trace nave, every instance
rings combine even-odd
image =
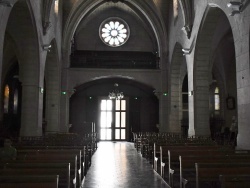
[[[162,179],[153,169],[150,163],[137,152],[135,148],[133,143],[125,142],[98,142],[98,148],[92,158],[92,164],[86,176],[83,184],[83,188],[147,188],[167,188],[169,187]]]

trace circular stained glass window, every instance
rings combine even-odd
[[[102,22],[102,23],[99,30],[100,37],[105,44],[112,47],[117,47],[122,45],[128,40],[130,32],[127,23],[123,20],[119,18],[109,18]]]

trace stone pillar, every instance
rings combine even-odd
[[[238,111],[238,129],[237,144],[237,148],[242,149],[242,148],[246,149],[250,149],[249,134],[250,136],[250,125],[249,127],[250,117],[249,113],[250,111],[250,85],[249,87],[250,79],[250,70],[249,66],[250,60],[250,49],[249,51],[250,46],[246,47],[249,43],[250,39],[249,27],[246,27],[245,22],[241,22],[243,23],[241,25],[234,28],[235,29],[234,33],[238,33],[237,27],[238,28],[245,28],[245,30],[241,29],[242,33],[238,36],[240,38],[235,38],[236,58],[237,81],[237,99],[236,104],[237,104],[236,108]],[[246,22],[248,19],[248,24],[250,19],[250,18],[246,16]]]
[[[61,98],[61,109],[60,113],[61,115],[61,119],[60,123],[61,123],[60,131],[63,132],[68,132],[69,128],[69,112],[70,102],[69,104],[70,98],[74,92],[72,91],[74,90],[69,90],[67,91],[62,91]]]
[[[47,124],[46,129],[46,133],[53,133],[60,132],[60,128],[59,125],[60,119],[59,115],[60,109],[59,110],[60,103],[59,105],[60,101],[59,100],[61,96],[60,95],[60,91],[57,91],[50,87],[48,87],[46,95],[46,118]]]
[[[168,121],[168,97],[163,94],[161,94],[161,96],[159,98],[159,104],[160,112],[159,110],[160,120],[160,132],[168,132],[172,130],[169,130]]]
[[[188,74],[188,105],[189,117],[189,121],[188,136],[195,136],[194,118],[194,85],[193,78],[194,80],[193,69],[193,62],[194,62],[193,58],[193,54],[189,55],[184,56],[186,57],[186,58]]]
[[[188,136],[193,136],[195,135],[194,122],[194,99],[193,92],[191,89],[189,92],[189,96],[188,101],[189,105],[188,109],[189,107],[189,125],[188,132]]]
[[[3,50],[5,34],[6,27],[9,16],[11,9],[12,8],[4,6],[0,6],[0,78],[2,78],[2,74],[3,56]],[[0,108],[0,131],[2,127],[3,115],[3,105],[1,105]],[[1,96],[0,99],[0,104],[3,104],[3,96]],[[0,83],[0,88],[2,88],[2,80]]]
[[[167,62],[167,53],[163,51],[160,59],[161,77],[161,83],[159,84],[159,88],[156,88],[156,92],[155,93],[157,97],[159,100],[159,130],[160,132],[164,132],[169,131],[169,126],[168,121],[169,123],[168,108],[168,81],[167,77],[168,73],[167,66],[166,60]]]
[[[57,67],[53,67],[53,62],[51,58],[47,59],[46,66],[46,72],[45,76],[46,82],[46,110],[45,119],[47,123],[46,128],[46,133],[53,133],[60,132],[60,97],[61,99],[60,79],[58,72],[59,72]]]
[[[43,94],[40,90],[40,87],[36,85],[28,85],[24,84],[22,84],[22,104],[21,123],[20,136],[42,136],[42,118],[43,98]]]
[[[209,114],[209,89],[208,85],[203,85],[205,86],[195,87],[198,88],[194,91],[194,95],[195,113],[195,135],[201,136],[199,135],[206,136],[210,136]]]
[[[182,99],[180,85],[180,74],[179,74],[174,78],[173,78],[174,76],[173,75],[171,79],[173,79],[171,85],[171,93],[169,93],[169,98],[170,100],[168,104],[170,104],[169,109],[169,131],[172,132],[181,133],[181,127],[180,123],[182,114],[182,105],[181,103]]]

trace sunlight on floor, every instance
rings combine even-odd
[[[133,143],[123,142],[109,142],[106,141],[98,143],[98,148],[96,152],[93,156],[92,164],[90,169],[88,173],[83,187],[86,188],[142,188],[162,188],[169,187],[164,184],[159,176],[155,174],[150,164],[140,156],[134,148]]]

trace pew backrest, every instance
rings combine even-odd
[[[250,163],[243,163],[240,162],[236,163],[195,163],[196,173],[196,188],[199,188],[200,186],[200,182],[205,181],[218,181],[219,183],[219,175],[223,174],[228,175],[229,175],[250,174]]]
[[[18,175],[16,176],[0,176],[0,187],[7,188],[18,188],[22,187],[29,188],[52,188],[58,188],[59,176],[57,175],[48,175],[44,176],[38,175],[40,176],[34,175],[27,175],[29,176],[23,175]]]
[[[249,188],[250,186],[250,174],[239,175],[235,174],[237,175],[225,175],[223,174],[219,176],[220,182],[220,184],[221,188]]]
[[[0,172],[1,176],[8,175],[6,174],[14,176],[17,175],[55,175],[53,174],[59,175],[59,183],[62,184],[66,184],[66,187],[70,188],[70,163],[6,163],[3,169],[0,169]]]

